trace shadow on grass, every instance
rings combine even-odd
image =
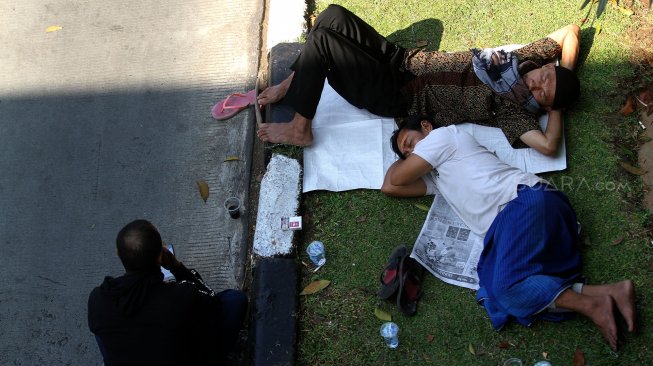
[[[426,48],[430,50],[438,50],[441,42],[444,29],[442,21],[431,18],[418,21],[403,29],[394,32],[387,36],[387,39],[406,48],[414,48],[419,47],[418,42],[423,41],[427,42]]]
[[[596,27],[585,28],[581,29],[580,34],[580,50],[577,62],[577,69],[583,65],[589,55],[591,49],[593,45],[596,34]]]

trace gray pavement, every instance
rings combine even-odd
[[[245,0],[134,1],[118,0],[101,2],[75,1],[7,0],[0,2],[0,66],[0,269],[0,365],[87,365],[102,364],[99,352],[87,326],[86,305],[88,294],[107,275],[120,275],[123,270],[115,254],[115,235],[124,224],[136,218],[147,218],[158,226],[166,243],[174,244],[179,259],[198,270],[216,290],[241,285],[248,226],[246,211],[240,220],[231,220],[221,206],[226,196],[235,195],[247,203],[254,124],[251,108],[226,122],[214,121],[209,114],[212,105],[232,92],[252,89],[256,80],[263,1]],[[205,180],[211,188],[206,204],[200,196],[195,182]],[[45,32],[50,25],[63,27],[59,31]],[[227,156],[238,156],[241,160],[225,162]]]

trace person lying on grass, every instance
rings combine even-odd
[[[319,14],[299,56],[291,67],[293,73],[281,83],[265,89],[258,97],[258,103],[262,106],[282,100],[297,112],[289,123],[265,123],[260,125],[257,135],[263,141],[304,146],[312,144],[311,121],[314,117],[325,80],[345,99],[354,106],[364,108],[377,115],[396,118],[400,125],[403,116],[428,115],[442,125],[470,122],[501,128],[510,144],[515,147],[531,146],[547,156],[557,153],[562,127],[561,111],[573,103],[579,95],[579,81],[573,72],[579,52],[578,26],[570,25],[556,31],[544,38],[509,53],[489,49],[450,53],[417,49],[407,50],[388,41],[369,25],[345,8],[335,5],[331,5]],[[548,112],[548,125],[544,132],[540,130],[537,116],[543,111]],[[560,67],[548,62],[560,56]]]
[[[414,117],[407,120],[405,125],[394,133],[391,140],[393,149],[401,158],[388,169],[382,189],[388,196],[411,197],[433,194],[436,188],[472,231],[484,237],[484,248],[478,264],[479,286],[477,300],[484,305],[494,328],[498,330],[512,319],[526,326],[538,319],[557,321],[566,319],[575,312],[588,317],[594,322],[613,350],[617,349],[618,340],[615,310],[624,318],[630,333],[636,329],[635,290],[631,280],[601,285],[583,285],[576,215],[566,196],[543,179],[505,164],[467,133],[458,129],[455,125],[437,128],[429,118]]]

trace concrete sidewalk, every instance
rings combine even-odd
[[[87,323],[86,301],[92,288],[100,284],[105,275],[119,276],[123,270],[115,254],[115,235],[124,224],[136,218],[146,218],[158,226],[166,243],[174,244],[179,259],[199,271],[215,290],[239,286],[242,282],[249,223],[247,205],[240,219],[232,221],[222,207],[224,199],[233,195],[248,203],[254,123],[253,110],[248,110],[227,121],[214,121],[209,112],[214,103],[232,93],[253,89],[257,73],[264,2],[260,0],[170,1],[48,2],[40,0],[10,0],[1,2],[0,59],[0,174],[0,267],[4,272],[0,282],[0,326],[3,330],[0,346],[0,364],[30,365],[47,364],[99,365],[103,362]],[[211,189],[206,204],[200,196],[195,182],[205,180]],[[234,155],[240,160],[224,161]]]

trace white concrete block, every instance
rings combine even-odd
[[[300,177],[301,169],[297,160],[276,154],[272,158],[261,183],[258,210],[253,248],[255,254],[264,257],[270,257],[290,254],[295,231],[281,229],[281,217],[287,217],[296,216],[299,205],[300,185]]]

